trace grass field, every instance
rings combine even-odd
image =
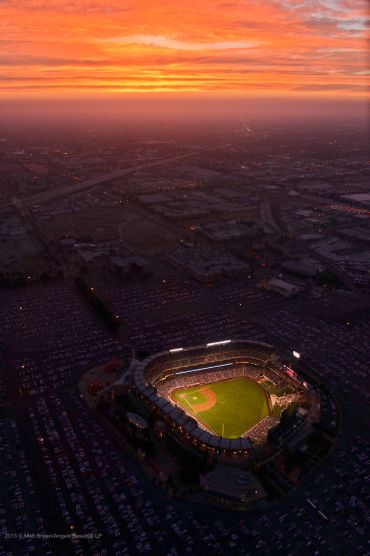
[[[264,389],[255,382],[245,377],[227,380],[204,385],[199,385],[188,388],[179,388],[172,391],[171,399],[188,413],[199,421],[211,432],[217,435],[221,435],[226,438],[238,438],[258,422],[269,414],[268,403]]]

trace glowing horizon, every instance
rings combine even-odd
[[[0,4],[2,47],[0,58],[2,87],[0,98],[11,98],[96,95],[189,94],[197,95],[242,96],[256,95],[334,97],[362,100],[367,96],[368,78],[366,34],[369,19],[366,1],[360,0],[266,0],[213,2],[193,0],[124,1],[118,0],[47,0],[2,0]]]

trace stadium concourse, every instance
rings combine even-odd
[[[143,409],[163,419],[174,433],[193,448],[224,456],[248,455],[255,445],[262,445],[267,439],[268,430],[278,422],[273,405],[278,403],[279,398],[289,393],[292,403],[296,396],[309,407],[309,401],[305,399],[306,388],[301,380],[285,371],[279,359],[275,356],[272,345],[258,342],[243,340],[227,340],[193,347],[173,349],[150,356],[140,361],[134,357],[122,383],[129,381],[136,398]],[[197,394],[189,397],[195,387]]]

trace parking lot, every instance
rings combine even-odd
[[[1,555],[59,554],[125,555],[138,554],[174,555],[191,554],[285,555],[369,554],[370,505],[369,389],[370,344],[364,342],[365,324],[329,324],[302,313],[302,306],[278,301],[269,312],[271,295],[236,281],[229,288],[218,286],[211,290],[194,284],[175,271],[165,278],[122,287],[102,282],[96,285],[104,290],[105,298],[117,308],[125,324],[125,332],[115,336],[102,326],[68,281],[39,284],[0,293],[1,314],[0,431],[0,484],[2,495],[0,502]],[[77,392],[76,384],[80,375],[90,367],[116,357],[129,356],[131,349],[153,351],[208,341],[239,337],[275,342],[286,349],[298,349],[309,365],[341,398],[345,422],[335,452],[330,460],[297,490],[277,505],[245,515],[234,515],[168,498],[143,476],[137,463],[88,408]],[[181,307],[186,304],[190,311],[159,311],[163,307]],[[70,537],[54,539],[45,536],[54,533]],[[31,538],[19,539],[18,533],[30,533]],[[44,537],[32,538],[37,533]]]

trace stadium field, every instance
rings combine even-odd
[[[258,384],[245,376],[228,380],[224,380],[209,384],[195,386],[187,388],[178,388],[172,391],[170,397],[174,402],[206,427],[211,433],[228,438],[238,438],[269,414],[269,410],[266,391]]]

